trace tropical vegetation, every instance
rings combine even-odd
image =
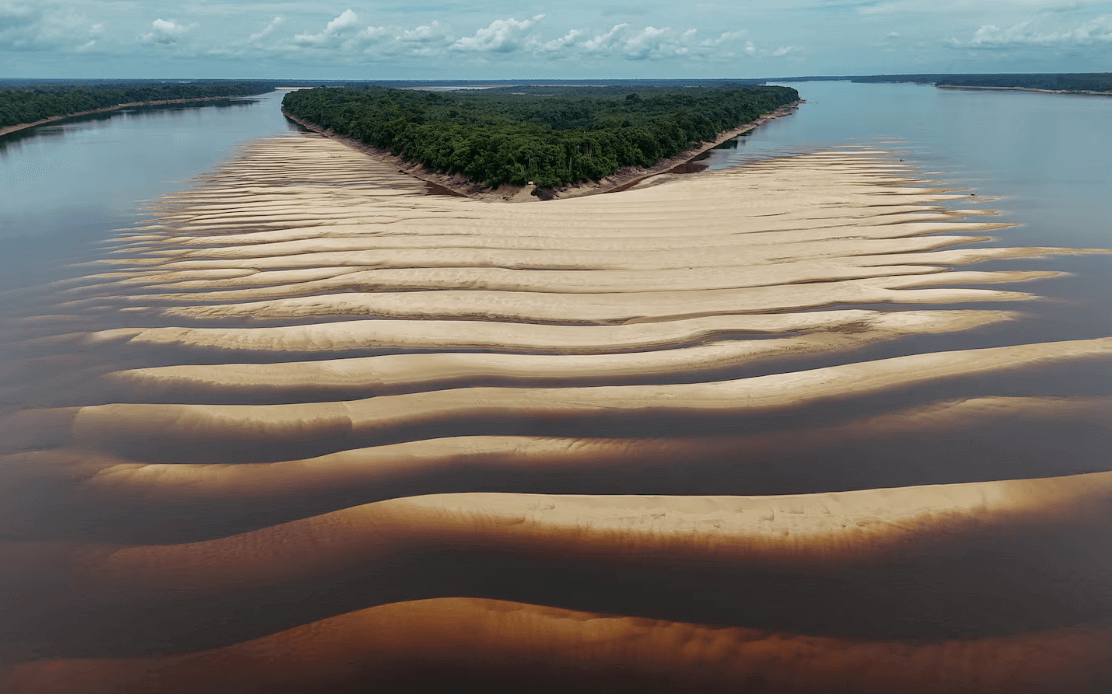
[[[54,117],[107,108],[128,103],[214,97],[245,96],[272,91],[274,87],[271,83],[257,82],[204,81],[183,83],[123,82],[95,82],[72,84],[31,84],[15,86],[0,90],[0,127],[30,123]]]
[[[320,88],[287,93],[282,104],[288,114],[419,164],[432,171],[463,176],[492,188],[503,184],[524,185],[532,181],[541,189],[602,178],[626,166],[648,167],[699,143],[799,99],[797,91],[788,87],[724,85],[685,87],[643,87],[631,92],[629,87],[506,87],[497,89],[438,92],[377,87],[349,88]]]

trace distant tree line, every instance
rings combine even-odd
[[[1072,91],[1103,91],[1112,92],[1112,73],[1044,73],[1042,74],[966,74],[960,75],[946,74],[890,75],[881,75],[852,78],[853,82],[903,82],[930,83],[940,86],[975,87],[1004,87]]]
[[[147,82],[60,84],[31,84],[0,90],[0,127],[29,123],[52,117],[105,108],[127,103],[211,97],[245,96],[273,91],[273,83],[254,82],[206,81],[185,83],[151,83]]]
[[[625,166],[650,166],[693,145],[799,99],[797,91],[788,87],[720,85],[679,89],[675,87],[645,88],[630,92],[628,86],[607,88],[539,86],[466,91],[432,92],[383,88],[322,88],[289,92],[282,103],[289,114],[416,162],[433,171],[467,176],[470,180],[494,187],[506,183],[522,186],[532,180],[540,189],[602,178]]]

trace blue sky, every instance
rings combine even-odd
[[[1079,72],[1112,70],[1112,1],[1054,0],[791,0],[767,2],[708,0],[614,4],[607,0],[536,4],[499,0],[387,1],[372,3],[344,0],[312,3],[205,0],[183,4],[161,0],[0,0],[0,77],[188,78],[453,79],[700,77],[710,78],[925,72]]]

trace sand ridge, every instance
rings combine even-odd
[[[150,221],[118,234],[83,279],[53,285],[50,312],[4,336],[30,358],[19,407],[2,416],[0,547],[0,599],[13,608],[0,628],[0,688],[13,692],[312,691],[357,691],[373,680],[389,692],[467,682],[483,690],[644,690],[830,692],[1043,692],[1048,681],[1095,693],[1112,681],[1106,658],[1112,620],[1108,523],[1112,483],[1105,458],[1058,454],[1055,440],[1083,441],[1103,452],[1112,430],[1106,393],[1078,377],[1112,358],[1112,337],[1017,337],[1049,280],[1068,277],[1044,259],[1106,250],[1006,245],[1009,226],[985,210],[956,210],[971,198],[875,147],[855,146],[761,161],[738,169],[658,179],[619,193],[515,206],[432,194],[393,167],[314,134],[293,133],[251,142],[218,170],[152,205]]]

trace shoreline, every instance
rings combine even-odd
[[[19,124],[0,128],[0,137],[18,131],[70,118],[109,112],[135,106],[152,106],[236,98],[232,96],[214,96],[210,97],[201,97],[185,99],[160,100],[140,102],[129,102],[103,108],[83,111],[51,117],[32,122]]]
[[[986,86],[958,85],[946,85],[934,84],[935,88],[944,89],[989,90],[1010,91],[1021,91],[1054,94],[1068,94],[1091,95],[1112,96],[1112,91],[1078,90],[1057,90],[1028,87]]]
[[[455,195],[483,201],[529,202],[580,197],[626,190],[649,178],[663,174],[734,137],[750,131],[774,119],[792,114],[805,100],[800,100],[780,107],[775,111],[720,133],[712,140],[699,143],[667,159],[658,160],[651,168],[624,167],[596,182],[572,184],[552,189],[542,189],[543,197],[531,194],[536,186],[513,186],[505,184],[495,189],[474,182],[459,174],[452,175],[429,171],[421,164],[406,160],[389,152],[299,118],[282,109],[284,117],[307,129],[337,141],[373,157],[380,161],[397,167],[399,171],[443,189]]]

